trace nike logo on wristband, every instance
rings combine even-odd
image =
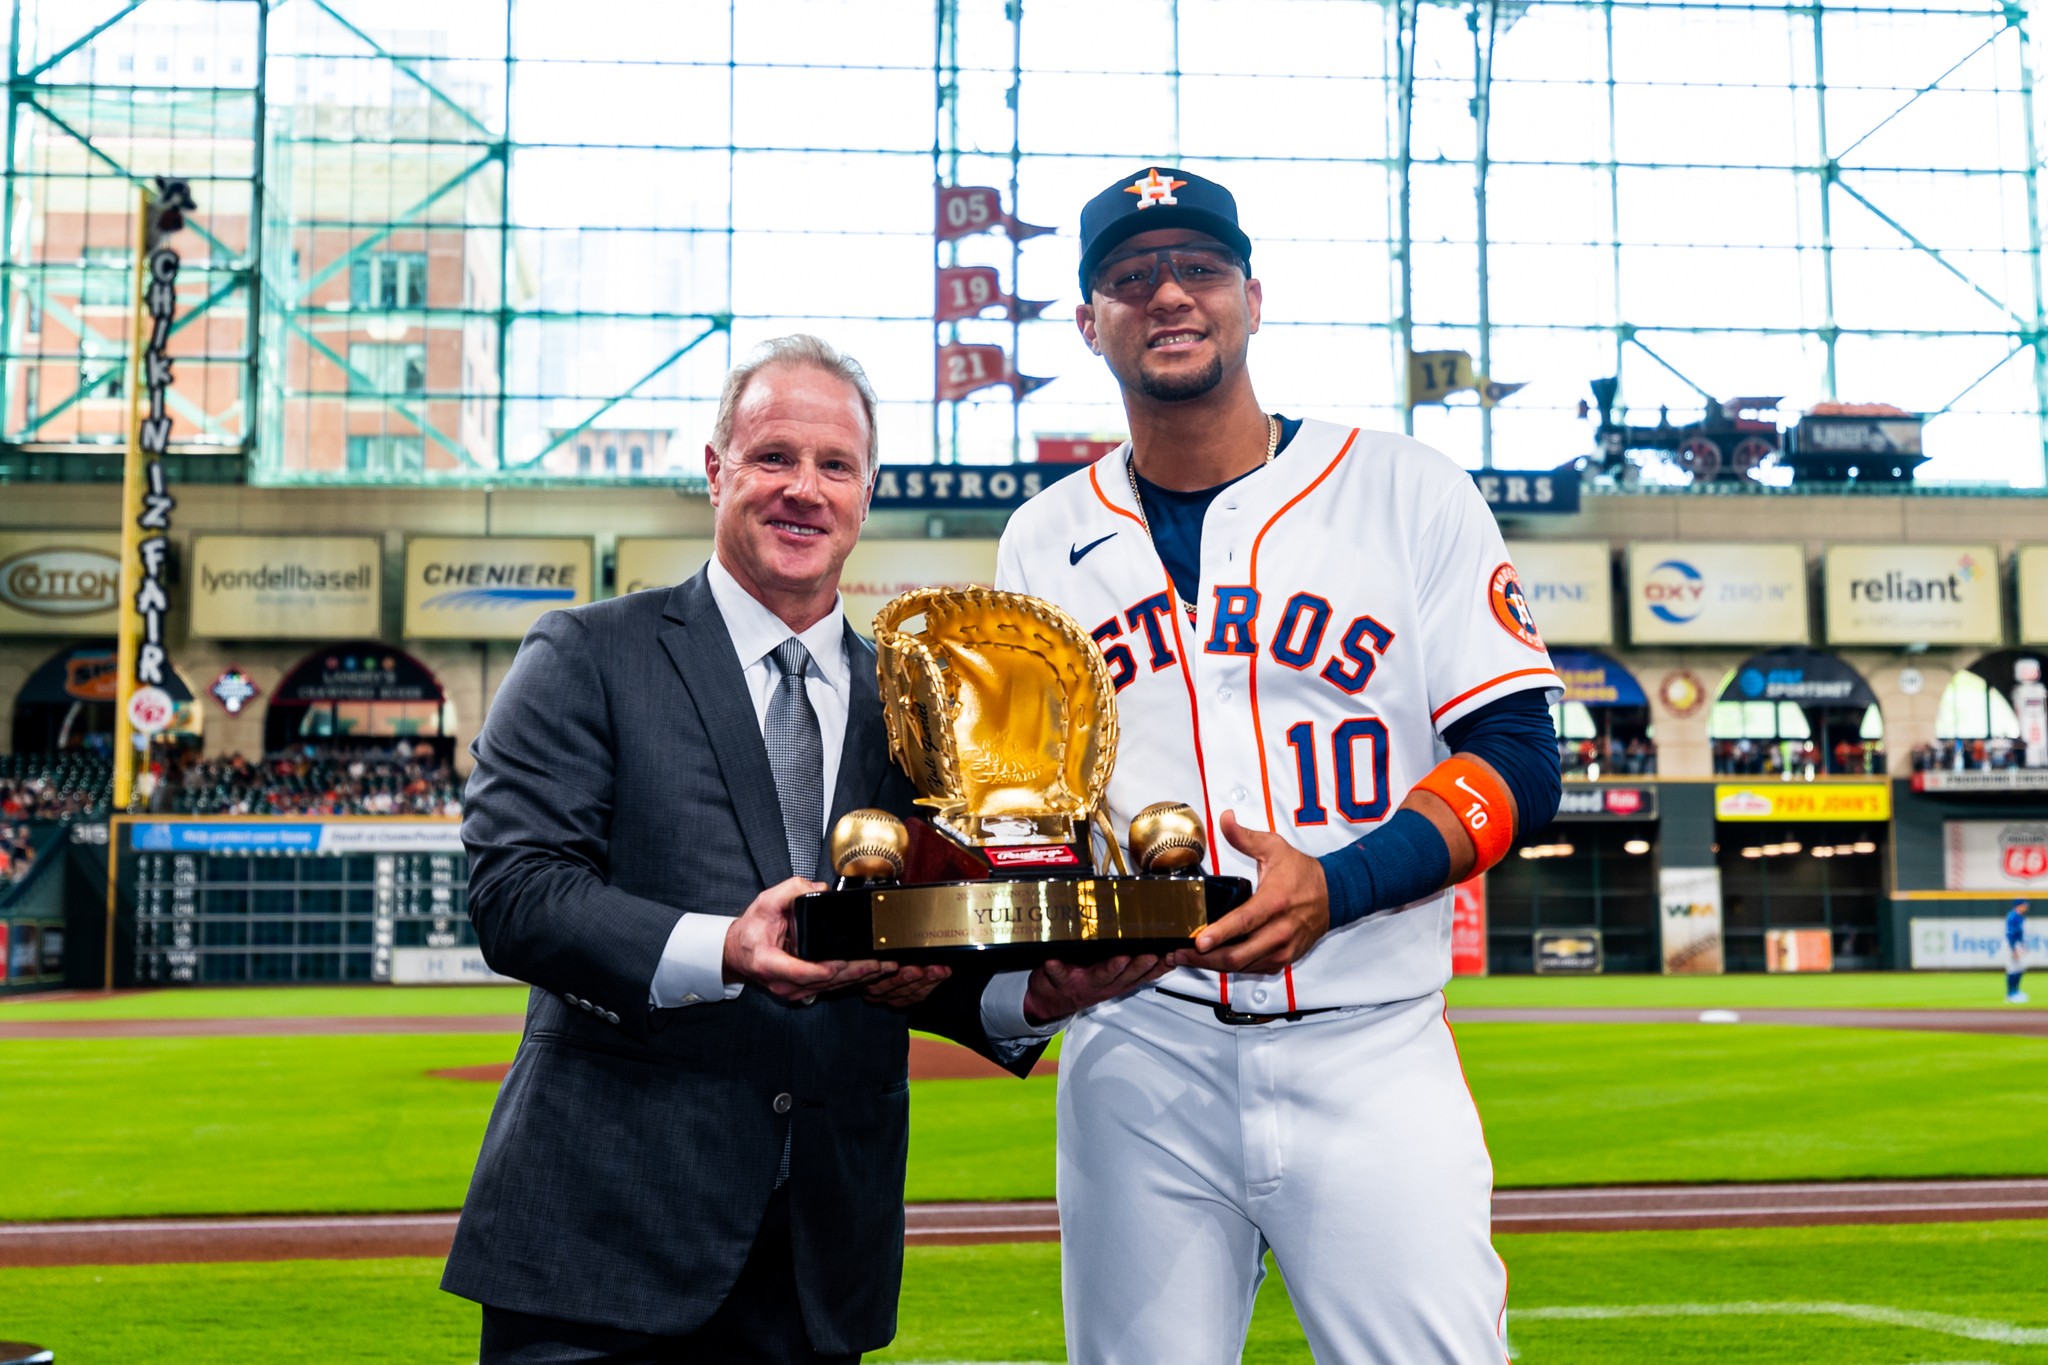
[[[1076,565],[1093,550],[1113,537],[1118,533],[1114,531],[1084,546],[1070,546],[1070,566]]]

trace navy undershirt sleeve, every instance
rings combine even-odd
[[[1153,543],[1182,601],[1198,603],[1201,538],[1206,512],[1216,496],[1237,480],[1190,493],[1166,489],[1138,475],[1137,480]],[[1284,451],[1302,422],[1281,416],[1281,440],[1275,452]]]
[[[1449,849],[1434,825],[1420,813],[1404,807],[1373,832],[1319,860],[1325,872],[1333,928],[1377,911],[1412,902],[1442,888],[1450,873]],[[1561,795],[1561,778],[1547,696],[1543,689],[1527,689],[1490,702],[1450,725],[1443,736],[1453,751],[1481,757],[1498,772],[1517,805],[1517,837],[1543,828],[1554,818]]]

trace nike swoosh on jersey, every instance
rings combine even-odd
[[[1114,531],[1084,546],[1074,547],[1070,546],[1070,566],[1076,565],[1093,550],[1110,539],[1115,537],[1118,533]]]

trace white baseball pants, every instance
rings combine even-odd
[[[1085,1013],[1067,1032],[1059,1065],[1058,1183],[1067,1346],[1071,1365],[1223,1365],[1240,1359],[1267,1248],[1273,1250],[1315,1358],[1326,1365],[1501,1363],[1506,1271],[1490,1243],[1491,1164],[1438,995],[1251,1027],[1220,1024],[1207,1009],[1145,992]]]

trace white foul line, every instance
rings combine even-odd
[[[1736,1302],[1513,1308],[1509,1312],[1510,1323],[1534,1320],[1603,1320],[1658,1317],[1777,1316],[1831,1316],[2000,1344],[2023,1345],[2048,1345],[2048,1329],[2020,1327],[2014,1324],[1947,1314],[1874,1305],[1833,1302]]]

